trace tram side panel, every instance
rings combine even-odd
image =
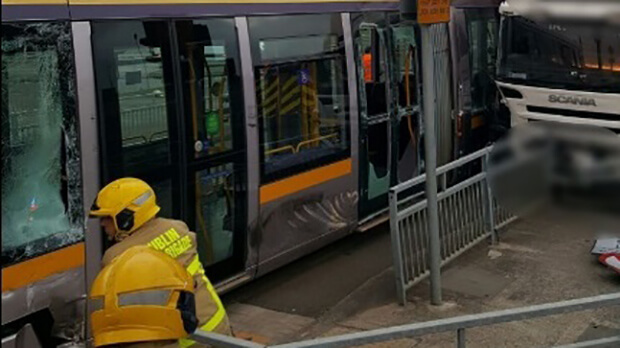
[[[259,264],[258,275],[264,274],[350,232],[355,227],[357,218],[357,181],[354,175],[351,154],[348,73],[341,14],[333,14],[257,17],[248,17],[258,115],[260,168],[259,215],[256,237],[253,243],[258,246]]]

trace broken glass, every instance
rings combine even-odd
[[[83,222],[79,152],[77,141],[73,60],[69,23],[34,23],[30,24],[2,24],[2,239],[2,267],[83,240]]]

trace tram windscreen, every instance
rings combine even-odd
[[[537,86],[608,93],[620,93],[620,26],[605,25],[601,23],[590,24],[570,22],[557,22],[533,20],[523,17],[506,17],[502,20],[501,33],[500,64],[498,74],[500,80]]]
[[[30,24],[2,24],[2,267],[77,242],[83,238],[83,224],[80,169],[73,81],[72,48],[69,25],[65,23],[34,23]]]

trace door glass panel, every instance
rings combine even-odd
[[[387,88],[388,81],[386,70],[386,56],[384,32],[385,32],[385,14],[381,13],[368,13],[354,16],[352,22],[354,30],[356,49],[356,55],[358,70],[358,77],[362,88],[360,101],[362,105],[362,115],[365,117],[382,116],[386,116],[388,111]]]
[[[263,183],[345,158],[349,155],[347,75],[340,15],[311,15],[249,18],[255,75],[258,109],[261,130],[260,137],[262,156]]]
[[[235,220],[233,216],[235,209],[235,199],[233,169],[233,164],[228,164],[209,168],[195,173],[196,201],[196,207],[198,211],[195,230],[198,231],[198,244],[202,259],[208,266],[228,258],[233,255],[233,235]]]
[[[2,24],[2,267],[75,243],[83,239],[83,211],[76,112],[72,42],[69,23],[30,23],[26,24]]]
[[[117,77],[123,147],[129,147],[143,145],[162,139],[167,139],[168,132],[165,99],[165,91],[163,77],[163,68],[161,60],[161,50],[157,47],[147,47],[142,44],[134,44],[133,48],[120,45],[113,49],[115,54],[118,72]],[[145,34],[141,29],[137,41],[144,39]]]
[[[382,122],[368,126],[368,144],[367,148],[368,164],[368,200],[372,199],[385,194],[388,190],[390,185],[389,154],[388,148],[390,143],[389,136],[389,122]]]
[[[387,77],[385,69],[385,52],[383,48],[382,35],[383,30],[378,30],[376,26],[366,24],[362,24],[359,30],[359,47],[361,54],[364,88],[366,96],[365,100],[368,116],[383,115],[387,113],[388,104],[387,99]]]
[[[397,176],[398,182],[406,181],[416,176],[419,172],[421,157],[419,153],[419,147],[421,116],[419,112],[420,96],[420,87],[419,60],[414,25],[407,23],[401,23],[398,16],[390,16],[393,24],[391,29],[392,41],[394,46],[393,53],[392,76],[394,76],[398,89],[397,105],[399,118],[398,130],[397,134],[398,138],[397,157]]]
[[[174,89],[166,75],[171,75],[171,66],[163,49],[168,49],[166,24],[155,21],[116,21],[114,22],[93,23],[93,38],[95,65],[100,102],[105,124],[105,142],[109,145],[107,155],[110,166],[123,168],[120,172],[148,171],[171,163],[168,121],[174,105]]]
[[[233,122],[234,118],[243,121],[243,98],[241,93],[233,93],[242,90],[236,85],[240,79],[240,62],[237,44],[237,36],[233,19],[210,19],[197,21],[180,21],[176,23],[179,34],[180,50],[183,68],[190,78],[184,80],[184,87],[190,108],[187,113],[192,118],[185,121],[191,124],[191,146],[193,157],[197,159],[232,150],[234,146],[233,141],[233,134],[240,130],[242,135],[244,122]],[[233,127],[240,128],[236,132]]]
[[[495,75],[495,66],[497,47],[497,41],[498,25],[497,20],[494,16],[479,10],[466,11],[466,17],[468,24],[468,31],[470,43],[470,59],[472,79],[471,93],[473,110],[478,110],[486,108],[494,103],[495,93],[496,88],[494,83]]]
[[[419,86],[418,81],[418,76],[415,34],[413,26],[397,26],[392,28],[392,36],[394,47],[394,56],[393,73],[396,78],[398,86],[398,104],[400,108],[408,108],[418,105],[418,90]]]
[[[165,217],[170,217],[174,216],[173,205],[172,180],[154,181],[149,180],[149,184],[153,189],[155,193],[157,199],[157,203],[161,209],[158,215]]]
[[[121,177],[135,177],[143,180],[153,187],[156,194],[161,216],[171,218],[181,218],[179,160],[174,150],[178,148],[178,141],[171,141],[171,134],[176,140],[176,102],[170,44],[167,24],[162,21],[123,21],[92,22],[92,37],[98,100],[103,163],[102,183],[106,184]]]
[[[360,188],[361,195],[360,210],[362,218],[387,207],[387,195],[391,179],[390,140],[391,124],[388,112],[389,108],[388,91],[390,80],[388,76],[386,51],[386,14],[381,12],[363,13],[352,15],[352,30],[354,39],[360,106]]]

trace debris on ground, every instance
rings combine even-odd
[[[596,255],[611,254],[611,253],[620,254],[620,238],[616,237],[606,237],[604,238],[600,238],[596,240],[592,249],[591,253]]]
[[[499,251],[495,250],[491,249],[493,250],[489,250],[488,255],[489,259],[493,260],[498,258],[504,255]]]
[[[609,254],[604,254],[599,257],[599,261],[603,264],[615,271],[616,273],[620,274],[620,253],[611,253]]]

